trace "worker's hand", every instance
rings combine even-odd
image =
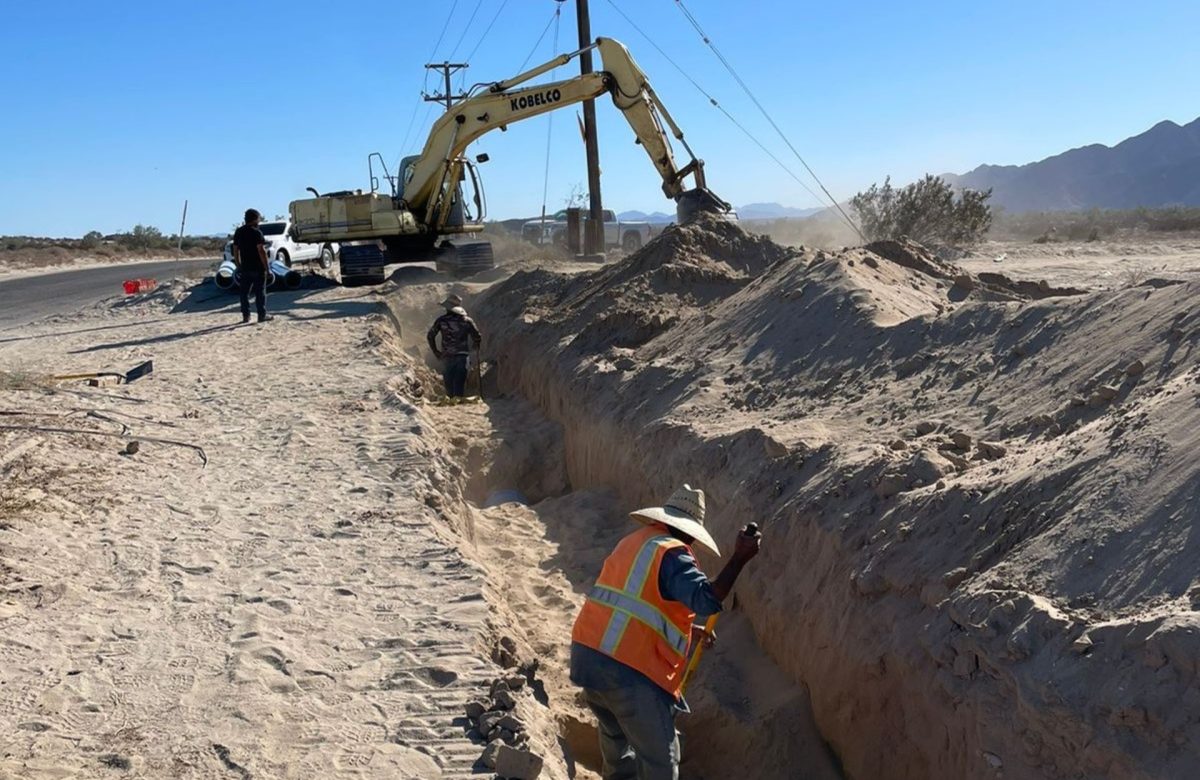
[[[701,642],[705,648],[710,648],[715,644],[717,637],[715,632],[710,632],[702,625],[693,624],[691,627],[691,645],[698,646]]]
[[[749,525],[742,528],[737,537],[734,548],[733,557],[743,563],[747,562],[758,554],[760,550],[762,536],[755,526],[753,533],[748,533]]]

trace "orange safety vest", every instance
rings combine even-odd
[[[596,650],[640,672],[672,695],[678,697],[689,646],[691,629],[695,614],[683,603],[663,598],[658,586],[660,565],[667,550],[687,546],[659,527],[647,526],[625,537],[606,560],[599,578],[590,592],[574,624],[572,641]]]

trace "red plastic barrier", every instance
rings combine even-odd
[[[125,280],[123,283],[123,288],[126,295],[130,295],[155,289],[157,285],[157,280],[150,278],[144,278],[140,279]]]

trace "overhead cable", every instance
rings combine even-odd
[[[496,22],[508,4],[509,0],[503,0],[495,14],[474,46],[463,60],[469,62],[478,50],[493,28]]]
[[[707,46],[711,49],[721,63],[740,86],[768,122],[808,172],[833,205],[846,221],[865,242],[865,237],[857,225],[842,208],[839,202],[832,195],[808,163],[798,151],[730,63],[703,29],[696,18],[681,0],[674,0],[676,5]]]
[[[825,199],[816,192],[742,124],[661,47],[631,18],[612,0],[608,0],[609,4],[655,49],[718,110],[751,141],[759,148],[798,184],[810,194],[819,203]]]

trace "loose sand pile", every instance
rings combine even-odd
[[[521,272],[474,304],[498,360],[501,387],[523,395],[563,427],[567,476],[573,489],[610,488],[620,510],[659,500],[684,480],[705,487],[718,540],[749,519],[765,525],[766,549],[740,584],[721,658],[765,655],[779,667],[784,690],[811,691],[816,724],[853,777],[1187,777],[1200,763],[1196,667],[1200,641],[1195,545],[1199,369],[1194,349],[1200,335],[1192,284],[1155,284],[1097,293],[977,275],[939,263],[914,246],[877,246],[834,253],[783,249],[714,220],[672,230],[620,263],[584,275]],[[752,696],[750,683],[723,680],[736,699],[697,700],[692,736],[707,722],[740,723],[747,735],[771,723],[771,697]],[[718,759],[755,767],[781,745],[747,739],[728,745],[723,759],[697,757],[696,771],[714,771]],[[795,777],[795,765],[772,765],[756,777]],[[616,511],[604,533],[625,527]]]

